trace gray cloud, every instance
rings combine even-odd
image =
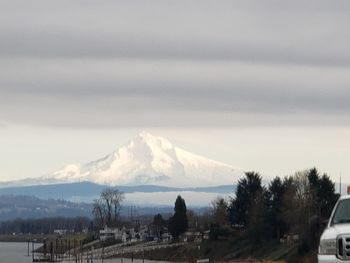
[[[289,1],[282,4],[277,1],[268,1],[263,4],[258,1],[222,1],[221,5],[213,1],[194,1],[190,3],[167,1],[153,1],[152,5],[136,1],[107,1],[103,4],[96,1],[77,1],[73,2],[59,1],[31,1],[31,3],[12,1],[2,1],[0,56],[11,57],[18,56],[84,58],[115,58],[229,60],[258,61],[284,63],[350,66],[350,57],[348,46],[350,36],[347,31],[349,4],[345,1],[308,1]]]
[[[22,123],[40,125],[79,126],[128,126],[147,125],[162,126],[215,125],[228,126],[245,124],[350,124],[350,93],[347,89],[350,85],[350,35],[347,28],[350,18],[348,14],[350,7],[347,1],[284,1],[266,1],[223,1],[219,4],[215,1],[154,1],[152,5],[138,1],[63,1],[0,1],[0,123]]]

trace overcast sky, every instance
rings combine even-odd
[[[338,181],[340,175],[350,182],[350,4],[349,0],[285,1],[232,1],[178,1],[132,1],[48,0],[36,1],[0,0],[0,181],[43,175],[71,162],[87,162],[107,154],[136,135],[139,131],[146,130],[168,138],[187,150],[249,170],[257,170],[267,177],[289,174],[315,165]]]

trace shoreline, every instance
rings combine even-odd
[[[65,236],[63,237],[56,234],[50,234],[46,235],[42,234],[28,234],[24,235],[0,235],[0,242],[10,242],[8,243],[15,242],[28,242],[28,239],[31,243],[34,239],[35,241],[35,243],[42,243],[44,239],[50,239],[54,240],[58,238],[71,238],[82,239],[87,236],[84,234],[80,234]]]

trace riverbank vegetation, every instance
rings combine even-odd
[[[234,198],[228,199],[219,197],[212,202],[211,209],[202,214],[197,214],[190,210],[187,213],[189,230],[193,232],[209,232],[209,239],[200,243],[186,244],[186,246],[176,248],[150,252],[148,256],[150,259],[185,260],[192,258],[210,258],[218,260],[247,259],[272,260],[285,260],[289,262],[316,262],[317,249],[320,236],[339,196],[335,191],[335,185],[328,175],[319,173],[318,169],[314,168],[308,170],[300,171],[291,176],[277,177],[267,184],[263,184],[262,178],[258,173],[248,172],[238,182]]]
[[[125,195],[115,189],[107,189],[101,193],[100,199],[95,200],[92,212],[95,216],[95,220],[84,218],[54,218],[18,220],[2,222],[0,228],[0,233],[6,241],[26,241],[28,236],[39,240],[43,237],[54,240],[58,236],[81,233],[80,239],[85,244],[98,238],[99,230],[105,225],[112,227],[132,227],[136,221],[139,229],[141,225],[148,226],[152,231],[154,240],[162,241],[163,234],[169,232],[173,238],[172,242],[178,242],[184,244],[176,247],[165,246],[160,249],[150,250],[141,255],[136,252],[129,256],[136,257],[145,257],[149,259],[175,261],[188,261],[205,258],[221,261],[242,259],[273,260],[283,260],[287,262],[298,262],[311,263],[316,262],[316,253],[320,235],[339,195],[335,191],[335,185],[328,175],[319,173],[317,168],[296,172],[293,176],[277,177],[268,183],[264,183],[261,176],[255,172],[247,172],[244,177],[239,180],[237,185],[232,187],[233,198],[219,197],[212,201],[211,207],[204,212],[199,213],[187,208],[185,200],[180,196],[176,198],[173,215],[156,214],[141,222],[140,219],[126,220],[118,215]],[[12,233],[22,233],[26,235],[12,235]],[[94,241],[94,247],[98,246],[98,242]],[[106,242],[102,246],[109,246]],[[59,230],[69,231],[64,233]]]
[[[235,193],[235,197],[230,199],[218,198],[213,201],[211,209],[207,214],[197,215],[191,215],[189,224],[193,230],[200,231],[210,230],[209,239],[194,247],[190,255],[197,255],[197,257],[210,257],[218,259],[228,259],[251,258],[271,260],[283,259],[292,262],[316,262],[317,249],[320,236],[339,196],[335,191],[335,185],[328,175],[319,173],[317,168],[297,172],[293,175],[282,178],[277,177],[264,186],[261,175],[254,172],[247,172],[244,177],[239,180]],[[178,251],[173,253],[182,254]]]
[[[297,172],[292,176],[288,176],[283,178],[277,177],[272,180],[268,185],[264,186],[260,175],[254,172],[246,173],[246,177],[241,179],[238,184],[235,197],[228,202],[228,220],[230,225],[236,230],[241,229],[242,235],[245,239],[258,246],[265,244],[271,241],[287,244],[294,244],[297,251],[297,255],[301,257],[311,254],[315,254],[319,242],[319,238],[325,225],[324,223],[329,217],[334,205],[339,197],[335,190],[335,186],[328,175],[325,174],[321,175],[315,167],[313,169]],[[222,224],[218,227],[212,227],[212,230],[217,231],[222,228]]]

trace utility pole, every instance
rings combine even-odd
[[[102,249],[101,259],[102,263],[104,262],[104,243]]]
[[[144,255],[144,245],[142,245],[142,263],[144,263],[145,256]]]
[[[32,240],[32,261],[34,262],[35,257],[34,252],[34,240]]]

